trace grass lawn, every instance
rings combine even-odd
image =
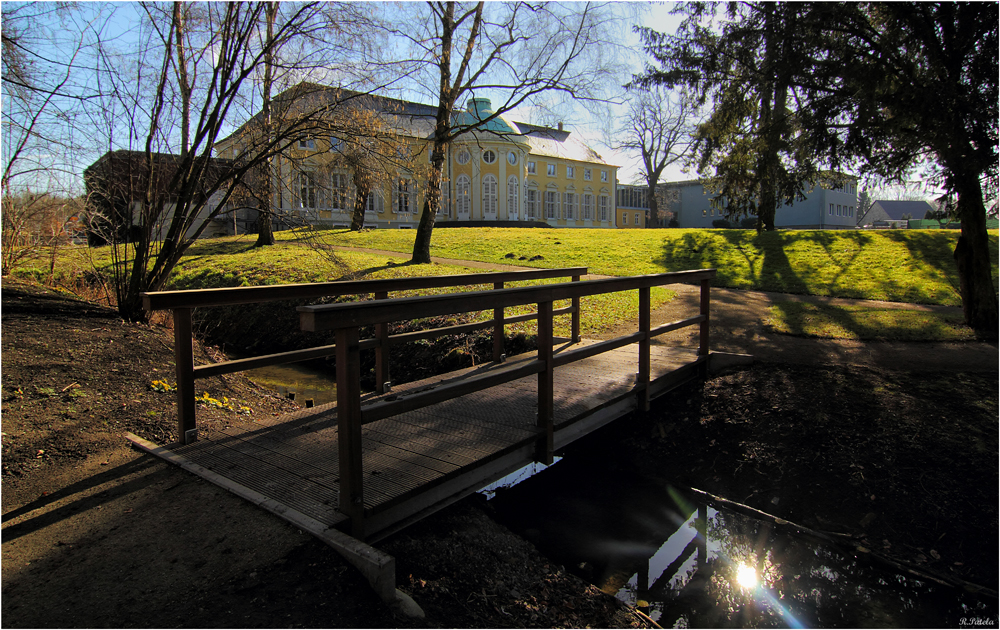
[[[942,230],[830,231],[809,230],[772,232],[759,235],[750,230],[693,229],[639,230],[474,228],[440,228],[433,233],[432,256],[545,268],[585,266],[594,274],[621,276],[714,267],[719,271],[715,286],[793,293],[945,305],[960,305],[957,272],[951,255],[959,233]],[[480,272],[484,270],[438,264],[412,265],[374,253],[323,249],[323,244],[410,253],[415,233],[410,230],[375,230],[359,233],[341,231],[279,232],[276,247],[254,249],[252,236],[205,239],[192,246],[174,272],[167,288],[179,289],[329,281],[345,278],[386,278]],[[779,308],[772,315],[774,329],[792,334],[865,339],[962,339],[971,336],[959,325],[935,315],[888,309],[853,308],[833,310],[797,305]],[[59,251],[50,274],[50,251],[23,261],[16,275],[73,287],[81,284],[96,271],[108,277],[111,264],[108,248],[65,247]],[[581,325],[585,334],[594,333],[636,316],[638,304],[637,292],[585,298]],[[653,307],[671,299],[673,292],[663,289],[653,292]],[[990,231],[996,284],[997,230]],[[559,323],[556,333],[566,335],[568,323]],[[533,333],[533,323],[527,323],[522,330]],[[527,309],[507,309],[512,316]],[[491,288],[480,284],[465,290]]]
[[[173,290],[335,281],[343,278],[377,279],[479,273],[490,270],[438,264],[412,265],[401,260],[368,253],[345,251],[328,252],[298,243],[281,242],[272,248],[255,248],[247,238],[226,237],[200,241],[192,246],[176,268],[166,288]],[[581,335],[593,334],[627,320],[634,321],[638,316],[638,290],[618,293],[588,296],[581,299]],[[111,262],[109,248],[91,249],[77,246],[59,249],[52,279],[56,283],[70,288],[80,287],[96,269],[109,276]],[[49,280],[49,255],[43,253],[36,258],[25,260],[17,271],[17,276],[44,282]],[[673,298],[674,292],[658,286],[651,291],[651,301],[654,308]],[[533,336],[537,328],[534,321],[511,324],[507,328],[509,334],[522,332]],[[570,336],[570,316],[556,317],[554,331],[557,336]],[[430,295],[450,292],[443,288],[391,294],[395,297],[419,294]],[[507,287],[528,286],[569,280],[554,279],[508,283]],[[533,312],[534,305],[506,308],[507,317]],[[492,283],[457,288],[461,291],[492,290]],[[473,321],[492,319],[492,310],[472,314]],[[569,300],[554,303],[556,309],[569,306]]]
[[[781,301],[771,307],[771,316],[767,323],[776,332],[802,336],[873,341],[966,341],[975,339],[974,331],[965,326],[961,316],[911,310],[854,306],[823,305],[792,301]]]
[[[540,267],[587,266],[592,273],[608,275],[631,275],[714,267],[719,271],[716,286],[732,288],[931,304],[959,305],[958,278],[952,254],[959,233],[948,230],[825,231],[817,230],[781,231],[761,234],[748,230],[696,229],[632,230],[480,228],[474,229],[440,228],[433,233],[432,256]],[[374,230],[366,232],[332,231],[320,233],[327,244],[410,252],[415,234],[407,230]],[[997,282],[997,230],[990,231],[994,276]],[[278,238],[293,240],[298,236],[293,232],[283,232]],[[542,256],[542,260],[530,261],[533,256]]]

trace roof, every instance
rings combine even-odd
[[[877,200],[873,203],[873,207],[877,204],[889,216],[891,220],[903,220],[903,215],[907,215],[912,219],[923,219],[928,210],[934,210],[933,206],[928,202],[924,200],[893,201],[885,200]]]
[[[602,156],[569,131],[534,125],[520,122],[514,123],[527,140],[532,154],[544,156],[557,157],[570,160],[608,164]]]
[[[429,105],[382,96],[357,92],[306,82],[302,82],[274,97],[275,102],[295,102],[298,107],[320,107],[354,103],[367,108],[378,110],[389,118],[398,133],[417,138],[429,139],[434,136],[437,106]],[[504,138],[512,142],[528,144],[533,154],[579,161],[607,163],[597,152],[569,131],[513,121],[501,114],[470,133],[472,137],[492,136]],[[453,115],[453,124],[461,126],[473,124],[494,114],[489,98],[474,97],[469,100],[465,109],[456,109]],[[263,114],[258,113],[235,132],[218,143],[224,143]]]

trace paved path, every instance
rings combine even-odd
[[[806,365],[849,364],[918,372],[965,371],[1000,372],[1000,353],[996,342],[869,342],[799,337],[771,332],[766,324],[773,304],[780,301],[797,301],[820,304],[878,306],[962,315],[960,307],[926,305],[718,288],[712,288],[711,349],[751,354],[759,360]],[[651,317],[653,326],[684,318],[698,311],[699,287],[676,284],[677,298],[655,310]],[[432,257],[432,262],[476,268],[508,271],[531,268],[522,266]],[[654,343],[696,345],[697,330],[690,328],[659,336]],[[362,248],[335,247],[342,250],[358,251],[409,260],[410,254]],[[635,330],[635,324],[627,323],[604,332],[599,338],[612,338]],[[608,276],[590,275],[587,280]]]

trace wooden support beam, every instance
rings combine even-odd
[[[701,323],[700,328],[700,332],[699,355],[706,356],[709,354],[710,300],[710,292],[711,278],[705,278],[701,280],[700,307],[700,313],[704,318]]]
[[[389,322],[380,322],[375,325],[375,332],[377,344],[375,348],[376,358],[375,374],[376,378],[376,391],[381,394],[386,393],[385,384],[390,380],[389,369]],[[375,293],[375,300],[383,300],[388,298],[388,292],[383,291]]]
[[[499,363],[503,355],[504,345],[504,307],[494,307],[493,324],[493,361]],[[501,290],[505,287],[503,281],[494,282],[494,290]]]
[[[173,318],[175,353],[175,361],[177,396],[178,440],[181,444],[188,444],[197,440],[192,327],[191,308],[179,308],[173,310]]]
[[[650,390],[649,386],[650,376],[650,334],[651,312],[650,287],[639,288],[639,332],[641,336],[639,343],[638,372],[636,387],[638,399],[637,404],[640,411],[647,412],[650,408]]]
[[[571,338],[574,343],[579,343],[582,339],[580,328],[580,296],[572,297],[571,304],[572,311]],[[580,275],[573,275],[571,281],[572,282],[578,282],[582,279]]]
[[[536,460],[547,465],[552,465],[554,456],[554,376],[553,347],[553,302],[540,302],[538,306],[538,359],[544,367],[538,376],[538,410],[537,425],[541,430]]]
[[[336,329],[336,357],[338,432],[340,487],[339,510],[351,519],[351,533],[356,539],[365,540],[362,454],[360,364],[358,327]]]

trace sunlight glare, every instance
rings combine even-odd
[[[745,588],[754,588],[757,584],[757,576],[754,568],[741,563],[738,568],[736,578],[739,585]]]

